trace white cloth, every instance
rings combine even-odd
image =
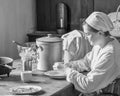
[[[114,26],[114,29],[111,31],[110,32],[111,35],[116,37],[120,37],[120,12],[118,12],[118,19],[116,18],[117,12],[112,12],[108,14],[108,15],[112,22]],[[120,6],[119,5],[119,7],[120,7]]]
[[[97,30],[104,32],[113,30],[114,26],[113,28],[113,24],[109,17],[107,16],[108,15],[102,12],[94,12],[91,14],[90,15],[85,21],[92,27]]]
[[[68,52],[68,53],[70,56],[70,60],[73,60],[71,61],[76,60],[77,60],[84,57],[86,53],[90,51],[92,47],[91,46],[90,44],[83,34],[83,32],[78,30],[74,30],[70,32],[66,34],[65,34],[61,37],[63,40],[63,50]],[[65,53],[64,56],[65,54],[64,58],[67,58]]]
[[[110,42],[103,48],[102,48],[99,46],[94,46],[92,50],[86,55],[84,59],[70,62],[69,64],[71,64],[72,68],[69,68],[67,71],[66,69],[67,77],[67,81],[72,82],[74,84],[75,88],[81,92],[86,93],[90,93],[96,91],[105,87],[111,83],[115,78],[117,78],[120,73],[120,44],[115,38],[114,40]],[[90,71],[86,74],[80,73],[78,73],[82,71],[85,70]]]

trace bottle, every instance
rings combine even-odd
[[[67,7],[65,3],[58,3],[57,6],[57,13],[56,11],[57,15],[56,18],[57,16],[57,21],[56,19],[57,23],[57,31],[59,34],[63,34],[66,33],[67,25]]]

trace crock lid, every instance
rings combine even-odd
[[[63,40],[64,39],[57,37],[55,37],[51,34],[49,34],[45,37],[43,37],[36,39],[36,41],[41,42],[59,42]]]

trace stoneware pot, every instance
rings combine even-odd
[[[48,36],[44,37],[43,37],[36,39],[36,44],[38,48],[37,50],[38,56],[38,61],[37,59],[38,63],[37,68],[39,70],[45,71],[52,70],[52,67],[55,62],[61,62],[62,60],[62,39],[58,37],[54,37],[52,34],[48,34]]]

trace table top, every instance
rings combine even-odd
[[[24,83],[21,81],[21,77],[20,76],[21,70],[18,65],[21,65],[21,62],[17,60],[15,62],[14,60],[13,67],[17,68],[14,70],[12,70],[11,74],[10,72],[10,77],[4,76],[2,76],[2,79],[0,81],[0,95],[11,95],[11,93],[9,91],[10,88],[13,87],[24,85],[36,85],[42,87],[42,92],[41,90],[38,94],[37,92],[37,96],[39,94],[41,96],[75,96],[75,95],[74,91],[75,93],[74,86],[70,83],[65,80],[66,79],[59,80],[53,79],[44,75],[43,72],[42,72],[38,70],[34,70],[32,76],[33,74],[32,79],[34,81],[32,81],[28,83]],[[71,95],[68,95],[69,94]]]

